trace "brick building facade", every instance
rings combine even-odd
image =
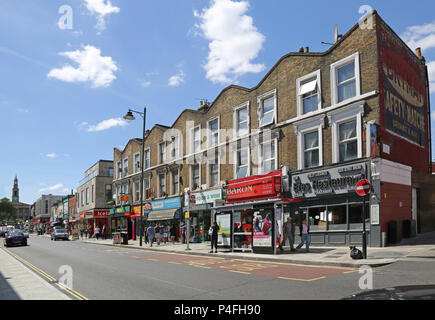
[[[147,134],[146,141],[145,192],[149,201],[163,201],[174,198],[181,198],[179,205],[193,214],[194,237],[198,242],[207,238],[205,231],[214,219],[211,208],[222,205],[225,187],[229,180],[280,171],[289,179],[292,196],[301,199],[302,203],[283,206],[281,221],[289,214],[299,222],[305,217],[311,224],[312,242],[316,244],[344,245],[361,243],[362,217],[362,199],[354,193],[357,179],[365,178],[371,181],[373,188],[366,207],[369,246],[381,246],[383,232],[388,237],[389,221],[394,220],[416,220],[419,232],[435,229],[432,198],[428,193],[434,187],[431,179],[429,94],[426,64],[419,51],[415,55],[374,10],[369,16],[371,26],[362,28],[357,24],[325,52],[309,52],[308,48],[283,56],[254,88],[232,85],[224,89],[212,103],[203,102],[197,110],[184,110],[170,127],[157,125]],[[126,188],[122,186],[128,183],[129,205],[138,204],[137,191],[140,172],[135,165],[140,160],[141,140],[131,139],[123,151],[114,148],[114,192],[118,197]],[[160,221],[184,220],[173,207]],[[199,199],[194,208],[188,208],[188,197],[182,198],[189,191]],[[128,175],[123,172],[125,158],[128,158]]]

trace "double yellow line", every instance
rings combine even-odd
[[[8,250],[4,248],[2,249],[29,268],[31,269],[44,278],[51,284],[58,286],[60,289],[65,291],[72,296],[79,300],[90,300],[84,296],[76,291],[72,289],[69,288],[63,284],[58,282],[58,280],[53,277],[42,270],[38,268],[22,258]]]

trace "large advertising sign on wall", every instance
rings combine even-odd
[[[380,35],[381,47],[381,63],[380,70],[383,87],[383,98],[385,121],[385,128],[390,133],[403,138],[411,142],[424,147],[426,143],[426,131],[425,116],[427,108],[424,65],[399,41],[396,38],[386,26],[381,29]]]

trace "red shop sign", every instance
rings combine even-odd
[[[281,197],[282,192],[281,183],[281,171],[277,171],[265,175],[261,175],[240,179],[230,181],[226,189],[226,198],[228,202],[246,201],[250,199],[255,200]]]
[[[110,216],[110,210],[94,210],[94,216],[95,218],[100,217],[106,217]]]

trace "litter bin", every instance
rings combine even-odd
[[[121,232],[122,242],[123,245],[128,245],[128,232]]]
[[[396,244],[401,242],[402,238],[402,233],[403,229],[402,225],[402,221],[397,220],[393,220],[388,223],[388,242],[391,244]]]
[[[403,238],[411,238],[416,236],[416,232],[415,231],[416,227],[415,220],[408,219],[403,221]]]

